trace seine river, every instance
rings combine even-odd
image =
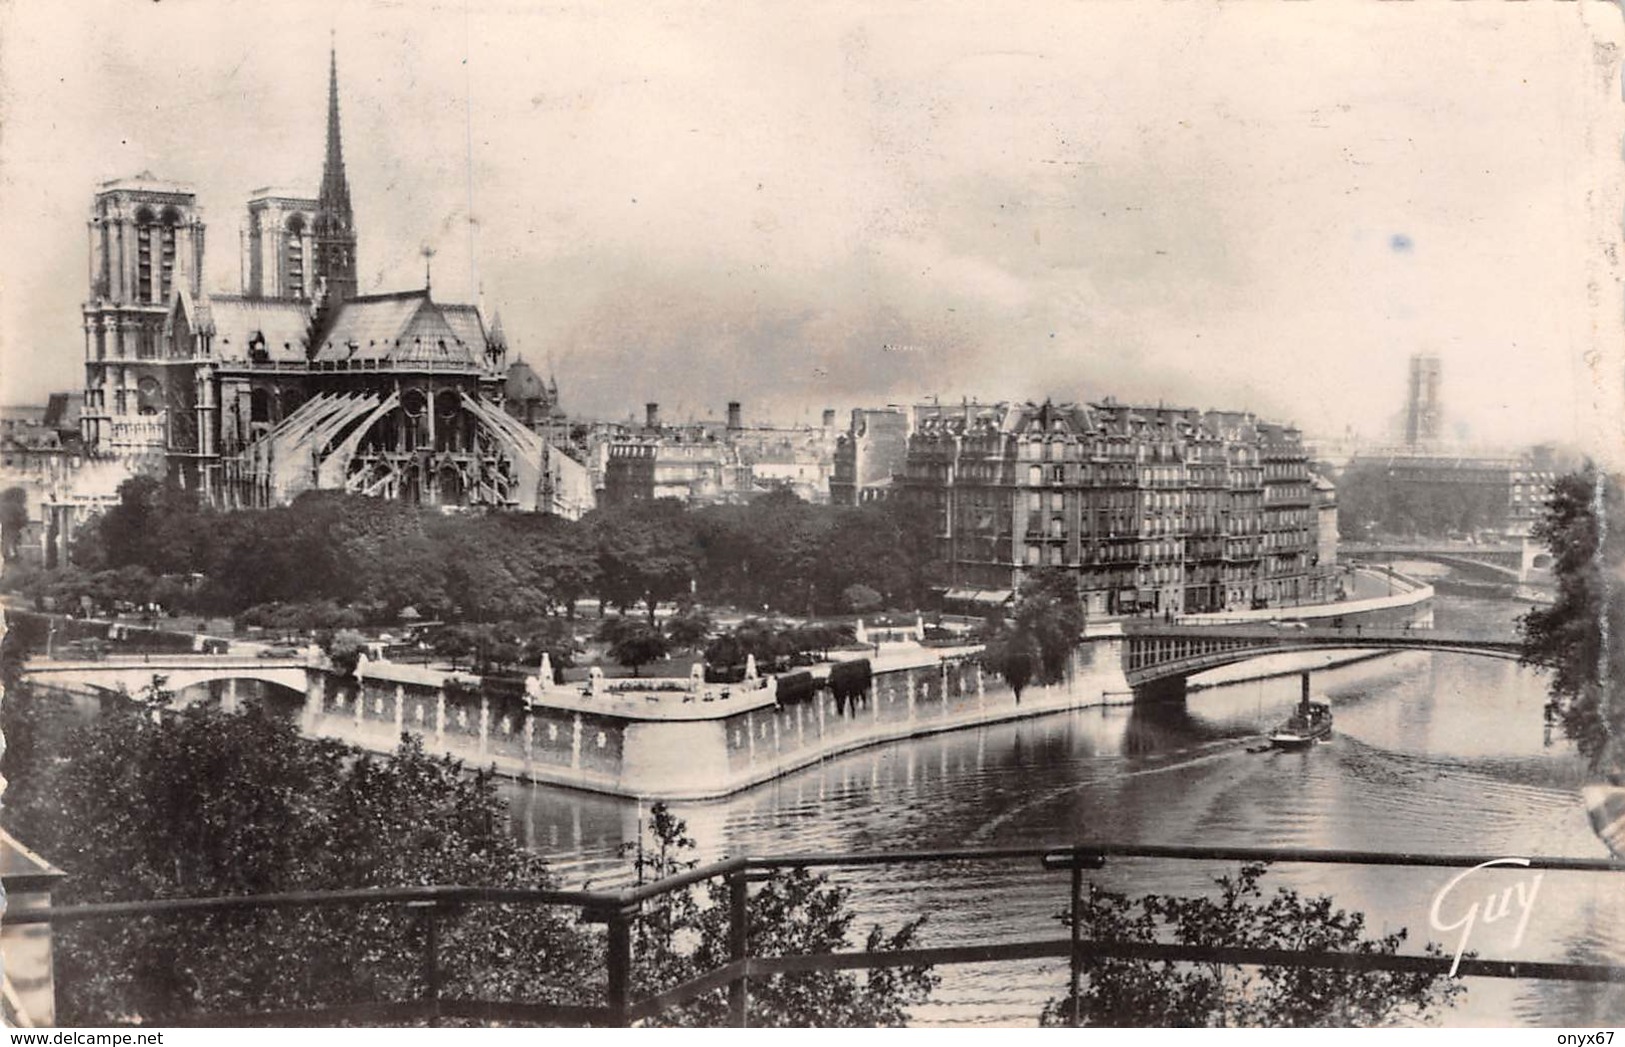
[[[1584,770],[1566,743],[1543,729],[1544,681],[1510,661],[1461,655],[1401,652],[1314,672],[1312,690],[1330,699],[1336,720],[1334,739],[1303,752],[1256,751],[1260,732],[1283,719],[1299,695],[1296,677],[1205,682],[1183,705],[1092,709],[902,742],[849,754],[719,802],[676,804],[706,859],[720,855],[1058,844],[1080,839],[1167,844],[1214,844],[1605,858],[1578,797]],[[922,912],[928,917],[923,944],[941,945],[1061,935],[1067,875],[1016,862],[878,868],[836,877],[850,886],[863,923],[897,924]],[[1611,874],[1545,873],[1537,887],[1531,874],[1510,870],[1474,874],[1440,908],[1445,924],[1519,881],[1535,892],[1522,941],[1513,947],[1514,918],[1477,926],[1467,947],[1487,958],[1625,963],[1625,883]],[[505,784],[517,833],[571,882],[607,886],[627,879],[622,844],[635,838],[642,811],[635,803],[551,788]],[[1408,928],[1407,951],[1432,938],[1453,951],[1461,932],[1429,930],[1429,908],[1453,870],[1280,865],[1263,880],[1333,897],[1336,906],[1363,912],[1374,933]],[[1065,992],[1065,962],[946,967],[932,1002],[914,1012],[920,1025],[1033,1024],[1046,1001]],[[1454,1025],[1618,1025],[1625,1022],[1625,987],[1476,980],[1443,1022]],[[1111,887],[1136,891],[1198,893],[1224,865],[1117,860],[1096,876]],[[1509,620],[1525,608],[1510,602],[1439,598],[1434,614],[1440,628]],[[1260,659],[1251,672],[1286,667]]]

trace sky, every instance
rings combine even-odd
[[[667,419],[720,416],[728,399],[744,402],[746,419],[791,421],[921,398],[1124,400],[1252,410],[1321,433],[1382,438],[1401,409],[1410,354],[1440,355],[1448,432],[1487,444],[1594,439],[1619,380],[1619,14],[1603,3],[1353,4],[905,3],[295,2],[89,0],[62,7],[11,0],[0,8],[0,402],[31,402],[81,383],[89,205],[97,183],[143,171],[194,187],[208,225],[207,288],[240,289],[239,230],[250,191],[269,184],[315,192],[322,163],[329,41],[337,45],[345,155],[357,222],[363,292],[423,286],[426,247],[436,299],[484,302],[525,360],[554,372],[572,414],[624,418],[654,399]]]

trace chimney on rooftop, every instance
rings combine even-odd
[[[736,401],[730,401],[727,406],[727,430],[737,430],[742,429],[741,412],[741,404]]]
[[[825,408],[822,413],[822,427],[826,430],[834,430],[836,423],[836,411],[831,408]]]
[[[660,427],[659,406],[658,402],[648,402],[646,405],[646,428],[653,430]]]

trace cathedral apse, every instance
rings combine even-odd
[[[91,454],[126,461],[133,472],[161,472],[221,507],[260,507],[285,503],[308,489],[333,489],[430,505],[491,506],[578,516],[592,507],[587,469],[507,408],[505,391],[512,364],[499,321],[488,323],[477,306],[435,301],[426,275],[423,288],[362,295],[357,279],[358,241],[342,147],[337,52],[331,56],[323,166],[317,196],[268,187],[251,193],[241,239],[243,288],[235,293],[204,291],[205,226],[193,190],[144,174],[106,183],[95,194],[90,222],[90,295],[84,307],[86,394],[81,433]]]

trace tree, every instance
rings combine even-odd
[[[795,653],[807,655],[816,654],[822,659],[826,659],[831,648],[854,642],[855,628],[848,624],[808,623],[785,630],[784,637]]]
[[[199,509],[195,491],[185,490],[152,477],[136,476],[119,485],[119,502],[88,522],[74,539],[73,560],[88,568],[142,566],[154,574],[183,573],[194,569],[210,538],[211,515]]]
[[[996,613],[982,627],[984,645],[983,664],[1001,675],[1012,688],[1017,700],[1030,681],[1048,685],[1063,679],[1086,622],[1075,579],[1065,571],[1044,567],[1024,579],[1018,602],[1008,617]]]
[[[1003,678],[1010,687],[1018,704],[1023,692],[1033,679],[1035,665],[1038,661],[1035,643],[1030,636],[1004,628],[987,640],[981,658],[983,664]]]
[[[683,506],[670,498],[631,506],[612,514],[594,513],[589,525],[597,541],[600,597],[605,601],[626,610],[641,602],[646,605],[649,623],[654,625],[657,605],[688,593],[696,568],[693,527]]]
[[[714,617],[702,608],[689,607],[666,622],[666,633],[673,644],[685,650],[693,651],[701,647],[715,630],[716,624]]]
[[[1558,596],[1550,607],[1533,610],[1521,619],[1523,664],[1540,665],[1549,675],[1550,707],[1557,712],[1564,730],[1591,765],[1617,779],[1625,776],[1625,642],[1625,543],[1625,528],[1614,522],[1625,519],[1620,477],[1606,476],[1589,463],[1584,470],[1558,479],[1544,515],[1533,528],[1533,536],[1544,543],[1552,554]]]
[[[544,617],[515,627],[521,641],[521,659],[528,666],[538,666],[544,654],[548,656],[556,673],[573,666],[580,648],[568,621],[555,617]]]
[[[28,523],[27,494],[25,488],[13,486],[0,491],[0,560],[8,562],[18,558],[23,532]]]
[[[354,672],[366,647],[365,637],[352,629],[341,629],[334,632],[325,634],[320,637],[320,645],[328,656],[335,671],[343,675],[348,675]]]
[[[749,657],[754,656],[759,670],[764,671],[780,659],[788,656],[793,650],[783,630],[773,622],[752,618],[713,638],[705,650],[705,661],[711,666],[723,668],[743,665]]]
[[[882,598],[880,593],[866,585],[854,582],[842,591],[842,602],[850,613],[861,614],[872,612],[882,606]]]
[[[1080,1024],[1115,1027],[1315,1027],[1372,1026],[1424,1019],[1451,1005],[1465,986],[1444,974],[1278,967],[1246,968],[1235,965],[1096,958],[1085,965],[1079,995],[1051,1001],[1040,1018],[1045,1025],[1064,1025],[1076,1014]],[[1143,944],[1165,941],[1188,946],[1266,948],[1392,957],[1406,937],[1404,929],[1373,939],[1364,936],[1364,915],[1334,908],[1330,897],[1307,898],[1282,886],[1267,900],[1258,885],[1266,866],[1249,863],[1234,877],[1216,876],[1219,898],[1146,895],[1137,899],[1090,884],[1079,914],[1084,939]],[[1424,955],[1445,956],[1443,948],[1429,942]],[[1057,917],[1070,927],[1070,909]]]
[[[848,704],[854,704],[868,693],[872,684],[872,669],[870,661],[866,658],[838,662],[831,667],[829,678],[829,687],[840,711],[844,712]]]
[[[609,644],[607,653],[619,663],[632,669],[634,676],[638,675],[641,666],[665,657],[669,648],[666,637],[656,628],[648,623],[636,621],[623,616],[605,620],[598,630],[598,639]]]
[[[58,890],[57,904],[455,883],[544,888],[553,884],[542,860],[519,846],[489,773],[469,774],[455,761],[427,757],[417,741],[405,737],[396,756],[377,759],[331,741],[312,741],[252,705],[240,714],[198,707],[154,720],[133,708],[115,708],[69,735],[65,744],[11,779],[4,822],[71,875]],[[363,906],[88,922],[58,928],[55,952],[59,1018],[68,1024],[171,1023],[184,1014],[231,1013],[417,997],[422,991],[420,914],[399,906]],[[441,912],[442,985],[448,995],[589,1003],[593,989],[579,974],[600,964],[596,945],[578,932],[569,913],[544,907],[474,905]],[[15,701],[48,702],[46,697],[8,688],[7,721]]]
[[[752,1027],[872,1027],[905,1025],[909,1008],[926,1000],[938,980],[929,967],[877,968],[864,975],[838,971],[814,971],[750,979],[748,1021]],[[703,888],[693,884],[648,902],[634,941],[634,981],[639,995],[661,991],[730,962],[728,886],[713,880]],[[796,869],[775,871],[754,886],[747,908],[749,954],[761,956],[816,954],[851,949],[854,919],[847,889],[831,884],[826,877]],[[694,842],[686,836],[686,825],[659,802],[650,810],[651,845],[641,848],[635,864],[640,882],[675,875],[695,867]],[[704,995],[660,1015],[657,1024],[694,1027],[725,1026],[730,1020],[725,990]],[[891,934],[875,924],[862,939],[865,952],[899,951],[915,947],[924,919],[907,923]]]

